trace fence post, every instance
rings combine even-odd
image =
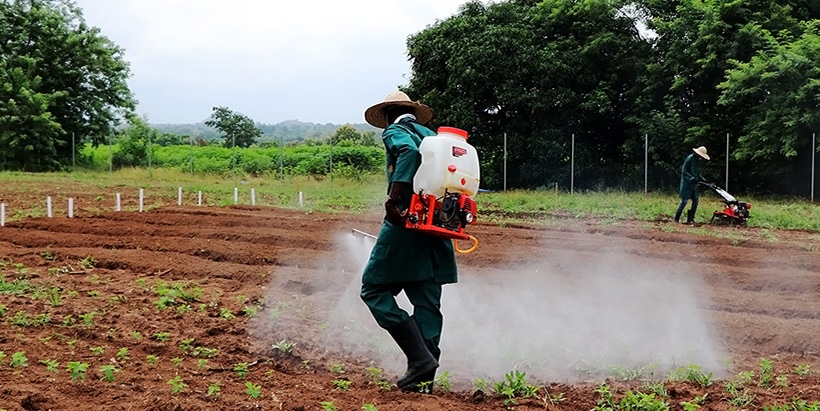
[[[811,179],[811,202],[814,203],[814,199],[815,177],[815,163],[817,147],[816,146],[816,133],[812,133],[812,156]]]
[[[645,177],[645,182],[644,193],[647,194],[648,192],[648,133],[646,133],[645,136]]]
[[[730,145],[729,140],[730,136],[728,132],[726,138],[726,155],[725,176],[725,183],[724,188],[728,193],[729,189],[728,185],[729,173],[729,155]]]
[[[507,136],[506,131],[503,136],[503,191],[506,192],[507,188]]]
[[[575,135],[573,132],[571,142],[571,175],[570,194],[574,193],[574,165],[575,143]]]

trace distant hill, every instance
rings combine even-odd
[[[319,139],[332,136],[342,125],[329,123],[323,124],[303,122],[296,120],[287,120],[276,124],[257,123],[258,127],[263,131],[264,135],[260,138],[260,142],[269,140],[302,141],[308,139]],[[176,134],[174,135],[201,137],[206,140],[211,140],[221,138],[216,130],[205,125],[204,122],[189,124],[151,124],[151,126],[161,133]],[[364,123],[357,124],[346,124],[360,131],[373,131],[379,134],[381,130]]]

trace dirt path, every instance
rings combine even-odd
[[[590,410],[600,397],[593,392],[606,377],[619,397],[628,389],[641,389],[644,379],[666,380],[671,369],[696,365],[716,380],[709,388],[687,381],[667,384],[673,409],[683,409],[679,403],[709,393],[704,409],[736,409],[722,381],[733,380],[738,372],[753,371],[756,377],[746,387],[754,398],[748,408],[800,399],[820,400],[817,372],[820,367],[820,235],[816,233],[706,227],[693,233],[662,223],[651,225],[625,221],[609,227],[594,221],[557,220],[546,226],[477,224],[471,232],[482,241],[476,253],[458,256],[461,282],[445,287],[442,373],[447,370],[452,389],[427,395],[381,390],[377,380],[393,381],[403,370],[398,349],[374,323],[357,297],[359,275],[370,244],[350,234],[353,228],[376,234],[380,215],[330,215],[261,207],[163,207],[146,212],[102,212],[81,203],[75,218],[23,218],[0,227],[0,318],[0,349],[5,355],[0,364],[0,409],[21,410],[130,409],[175,410],[247,409],[322,410],[331,402],[341,410],[357,410],[370,403],[382,410],[503,410],[503,398],[476,391],[477,377],[491,385],[513,370],[525,371],[528,384],[545,384],[556,401],[547,409]],[[771,359],[778,384],[760,387],[761,359]],[[85,380],[74,380],[67,367],[73,362],[89,364]],[[544,399],[519,399],[515,409],[545,409]],[[114,382],[105,381],[105,365],[115,366]],[[46,360],[58,361],[58,373],[48,371]],[[27,358],[27,367],[19,366],[19,351]],[[810,367],[812,372],[801,377],[795,371]],[[239,375],[245,363],[248,375]]]

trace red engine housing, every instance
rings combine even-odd
[[[477,215],[477,209],[475,201],[467,194],[455,192],[445,192],[444,196],[438,199],[433,195],[418,193],[413,194],[409,208],[406,228],[423,231],[429,234],[444,238],[463,240],[467,240],[471,237],[465,233],[466,226],[475,222]]]

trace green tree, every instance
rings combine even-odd
[[[217,130],[222,134],[223,142],[223,146],[228,147],[240,147],[245,148],[249,147],[255,143],[257,138],[261,137],[263,133],[250,118],[240,113],[235,113],[228,108],[219,106],[221,107],[214,107],[210,118],[204,124]]]
[[[722,98],[729,88],[718,86],[727,79],[727,72],[736,70],[762,52],[769,55],[780,37],[784,39],[800,37],[805,28],[801,21],[820,17],[820,9],[815,2],[803,0],[756,0],[746,1],[724,0],[636,0],[648,26],[655,35],[651,40],[654,53],[653,58],[640,82],[642,86],[635,121],[653,140],[651,155],[654,163],[666,165],[675,173],[683,156],[695,146],[706,145],[711,149],[724,146],[727,133],[743,140],[754,139],[749,134],[737,135],[751,123],[757,123],[756,114],[743,106],[760,103],[741,98],[736,87],[734,96]],[[749,163],[735,168],[735,175],[745,183],[759,167]],[[764,144],[771,145],[767,150],[777,150],[783,139],[790,139],[782,131],[769,136]],[[720,151],[714,149],[716,162],[722,162]],[[730,83],[737,84],[737,74],[729,74],[735,77]],[[740,158],[747,155],[739,152]]]
[[[800,177],[799,167],[794,167],[795,162],[806,170],[810,170],[811,146],[811,134],[820,128],[820,20],[803,23],[805,29],[798,39],[787,38],[779,40],[772,36],[769,45],[760,51],[748,62],[730,61],[735,67],[727,71],[726,80],[717,86],[722,92],[718,104],[727,111],[738,115],[746,121],[740,127],[741,133],[733,152],[734,158],[750,165],[751,176],[765,184],[771,184],[789,177],[790,170],[797,168],[797,174],[790,177]]]
[[[84,20],[80,9],[71,0],[2,0],[0,4],[0,116],[4,117],[0,139],[3,144],[2,167],[32,170],[55,170],[70,164],[72,157],[72,148],[78,151],[84,142],[89,141],[95,145],[102,144],[121,119],[133,111],[136,103],[126,83],[131,71],[123,58],[123,51],[100,33],[98,28],[89,27]]]
[[[118,139],[118,148],[113,154],[113,165],[116,168],[143,166],[148,166],[151,153],[150,149],[157,139],[159,133],[148,125],[147,118],[140,118],[132,115],[128,120],[129,126],[123,130],[121,135]]]
[[[331,137],[330,142],[335,146],[380,146],[381,143],[376,140],[374,131],[360,131],[350,125],[343,125],[337,129]]]
[[[508,135],[508,179],[513,187],[529,187],[569,181],[569,159],[571,135],[575,134],[586,140],[588,151],[582,154],[586,162],[627,161],[625,143],[639,133],[624,120],[632,115],[636,81],[649,52],[648,44],[641,39],[632,18],[623,12],[625,2],[609,0],[515,0],[485,5],[476,0],[464,4],[457,15],[440,22],[409,38],[407,47],[414,71],[407,90],[409,95],[430,105],[435,111],[434,123],[466,129],[470,133],[469,142],[481,150],[482,186],[500,187],[503,153],[501,149],[503,136]]]

